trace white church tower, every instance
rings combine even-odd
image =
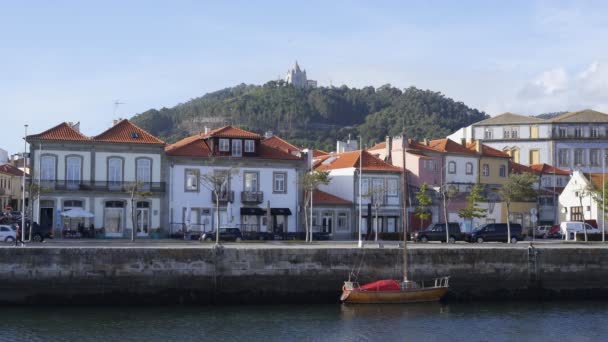
[[[304,88],[311,87],[316,87],[317,83],[316,81],[310,80],[307,79],[306,70],[301,70],[296,60],[294,65],[287,73],[285,79],[286,82],[295,86],[296,87]]]

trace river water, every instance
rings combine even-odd
[[[493,341],[608,341],[608,302],[579,301],[561,302],[476,303],[393,305],[287,305],[279,306],[115,307],[0,307],[0,341],[246,341]]]

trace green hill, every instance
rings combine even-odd
[[[383,140],[385,136],[399,134],[405,126],[406,133],[415,138],[441,138],[461,127],[487,118],[486,113],[470,108],[461,102],[456,102],[440,93],[411,87],[403,90],[387,85],[378,88],[370,87],[359,89],[345,87],[323,87],[311,89],[296,88],[281,81],[271,81],[261,86],[244,84],[210,93],[171,108],[154,109],[135,115],[132,119],[134,123],[169,142],[203,131],[205,126],[214,127],[231,124],[260,133],[270,130],[296,145],[332,150],[337,139],[343,139],[349,135],[358,136],[360,132],[366,144]]]

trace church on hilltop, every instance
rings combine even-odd
[[[295,87],[306,88],[313,88],[317,87],[317,81],[313,80],[307,80],[306,70],[301,70],[296,60],[294,65],[287,73],[285,77],[285,81],[290,84],[294,85]]]

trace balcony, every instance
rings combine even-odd
[[[234,191],[224,191],[219,194],[219,202],[222,203],[233,202],[234,200]],[[216,203],[216,195],[212,192],[210,192],[212,202],[215,203]]]
[[[119,182],[111,181],[73,181],[61,180],[49,181],[43,180],[39,183],[43,191],[66,191],[89,192],[121,192],[126,193],[131,191],[134,184],[134,182],[127,182],[123,181]],[[150,182],[137,184],[137,192],[165,193],[165,182]]]
[[[244,203],[251,203],[256,204],[263,203],[263,192],[261,191],[242,191],[241,194],[241,202]]]

